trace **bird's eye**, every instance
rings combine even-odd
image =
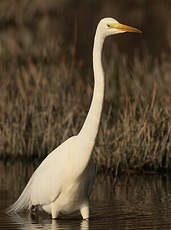
[[[109,24],[106,25],[108,26],[106,27],[111,28],[111,25]]]

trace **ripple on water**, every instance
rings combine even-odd
[[[1,162],[0,164],[0,229],[47,229],[97,229],[113,229],[118,230],[125,229],[129,230],[140,229],[171,229],[171,177],[158,175],[148,176],[120,176],[114,184],[114,178],[110,175],[103,175],[97,176],[96,183],[91,197],[90,208],[90,215],[91,217],[89,221],[82,221],[79,215],[77,214],[61,217],[61,219],[56,221],[52,221],[49,216],[43,213],[36,217],[32,217],[28,214],[23,213],[20,215],[15,215],[9,216],[4,211],[18,196],[26,184],[34,169],[32,165],[30,166],[19,163],[4,166]]]

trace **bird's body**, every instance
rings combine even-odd
[[[23,209],[31,209],[32,206],[41,206],[43,210],[51,214],[53,218],[57,218],[59,213],[71,213],[77,210],[81,212],[83,219],[89,218],[89,203],[88,205],[89,196],[93,186],[95,175],[95,167],[92,160],[92,152],[98,131],[100,120],[103,103],[104,93],[104,75],[101,60],[102,49],[105,37],[113,34],[127,32],[141,32],[134,28],[123,25],[119,23],[114,19],[110,18],[105,18],[100,21],[97,28],[94,41],[93,56],[94,84],[94,90],[93,97],[89,111],[83,126],[78,135],[72,137],[67,140],[58,147],[47,156],[33,174],[24,190],[17,201],[9,208],[8,212],[17,212]]]
[[[34,206],[41,206],[42,209],[53,216],[55,219],[59,213],[67,214],[78,210],[82,211],[82,212],[86,219],[88,216],[88,198],[92,189],[93,184],[95,176],[95,167],[91,158],[90,158],[86,164],[82,157],[85,152],[85,147],[82,143],[80,146],[80,136],[78,135],[70,138],[60,145],[60,146],[50,153],[34,172],[27,185],[23,192],[17,201],[13,204],[9,210],[10,211],[16,212],[20,209],[30,209]]]

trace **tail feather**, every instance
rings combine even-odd
[[[6,212],[9,214],[12,213],[16,213],[22,211],[24,209],[30,209],[31,205],[31,193],[32,177],[28,183],[20,196],[17,201],[8,208],[7,208]]]

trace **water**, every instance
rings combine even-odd
[[[16,199],[28,180],[35,167],[31,165],[21,164],[20,162],[6,165],[0,162],[0,229],[82,229],[113,229],[117,230],[124,229],[130,230],[137,229],[171,229],[171,176],[167,175],[122,175],[116,180],[110,175],[101,175],[97,176],[96,183],[91,197],[90,206],[90,221],[82,221],[78,213],[68,216],[62,216],[60,220],[52,221],[46,213],[42,213],[38,216],[31,216],[27,213],[22,213],[19,217],[19,215],[8,216],[3,210],[10,205]]]

